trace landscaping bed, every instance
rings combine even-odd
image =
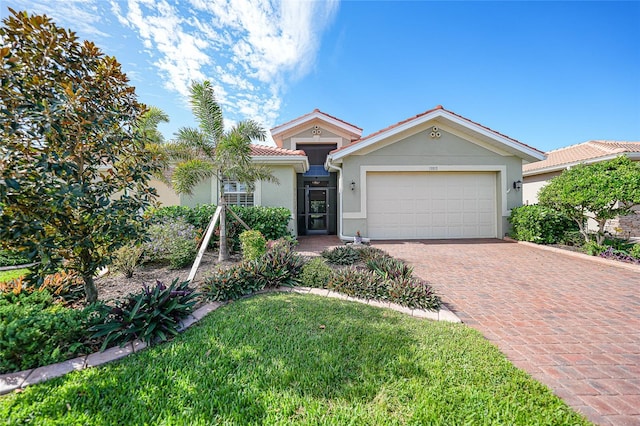
[[[463,325],[419,320],[395,312],[332,299],[286,293],[266,295],[240,300],[220,308],[168,344],[149,349],[105,366],[72,373],[0,398],[0,417],[10,424],[22,424],[36,419],[41,424],[439,424],[589,424],[583,417],[573,411],[547,388],[516,368],[478,332]]]

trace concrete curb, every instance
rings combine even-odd
[[[29,385],[40,383],[53,378],[62,376],[68,373],[102,365],[141,351],[147,347],[147,343],[137,340],[122,347],[117,346],[109,348],[102,352],[98,352],[54,364],[17,372],[0,375],[0,395],[6,394],[18,389],[22,389]],[[394,310],[416,318],[459,323],[463,322],[456,315],[443,305],[439,311],[430,311],[419,309],[412,309],[394,303],[354,298],[331,290],[305,287],[280,287],[274,290],[257,292],[252,295],[264,294],[270,292],[288,292],[302,294],[310,294],[360,303],[376,307]],[[200,321],[209,313],[226,304],[219,302],[211,302],[202,306],[181,321],[180,333]]]
[[[608,259],[597,256],[593,256],[582,253],[572,251],[525,241],[520,241],[505,237],[504,241],[511,242],[538,249],[566,255],[567,256],[577,258],[594,262],[609,266],[625,268],[633,271],[640,272],[640,265],[639,265]]]

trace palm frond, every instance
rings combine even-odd
[[[161,122],[169,122],[169,117],[164,111],[157,107],[151,106],[140,118],[137,123],[137,131],[151,143],[164,143],[164,137],[157,127]]]
[[[161,149],[164,153],[170,160],[179,161],[184,161],[199,157],[201,153],[199,149],[190,145],[177,140],[174,140],[161,145]]]
[[[228,133],[236,133],[247,139],[251,141],[264,141],[266,138],[266,132],[259,123],[253,120],[245,120],[236,124]]]
[[[201,130],[212,139],[214,143],[220,139],[224,130],[224,124],[222,110],[215,98],[213,87],[209,81],[206,80],[202,82],[193,82],[191,88],[191,103],[194,114]]]
[[[173,172],[172,181],[172,186],[176,193],[183,194],[192,195],[194,187],[202,181],[215,175],[216,167],[209,161],[198,159],[192,159],[178,164]]]
[[[215,154],[215,143],[209,139],[205,133],[198,129],[189,127],[183,127],[178,130],[175,135],[175,142],[182,145],[191,147],[194,149],[199,150],[205,155],[211,158],[213,158]]]

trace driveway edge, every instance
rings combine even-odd
[[[597,256],[593,256],[582,253],[572,251],[525,241],[519,241],[505,236],[504,241],[515,243],[551,252],[563,254],[567,256],[591,261],[605,265],[612,266],[616,266],[638,272],[640,272],[640,265],[639,265],[608,259]]]

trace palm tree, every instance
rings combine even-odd
[[[238,181],[252,191],[257,180],[277,182],[270,169],[263,165],[256,164],[251,161],[251,144],[253,140],[264,141],[267,134],[258,123],[252,120],[241,121],[228,130],[224,129],[222,109],[215,98],[213,88],[209,81],[193,83],[190,90],[192,109],[199,128],[182,128],[178,130],[175,140],[165,145],[171,159],[180,161],[176,164],[171,180],[174,190],[179,194],[191,194],[196,185],[206,179],[215,178],[219,189],[220,199],[218,204],[222,207],[220,219],[220,240],[219,261],[228,260],[229,255],[227,244],[226,215],[226,206],[223,183],[225,179]]]

